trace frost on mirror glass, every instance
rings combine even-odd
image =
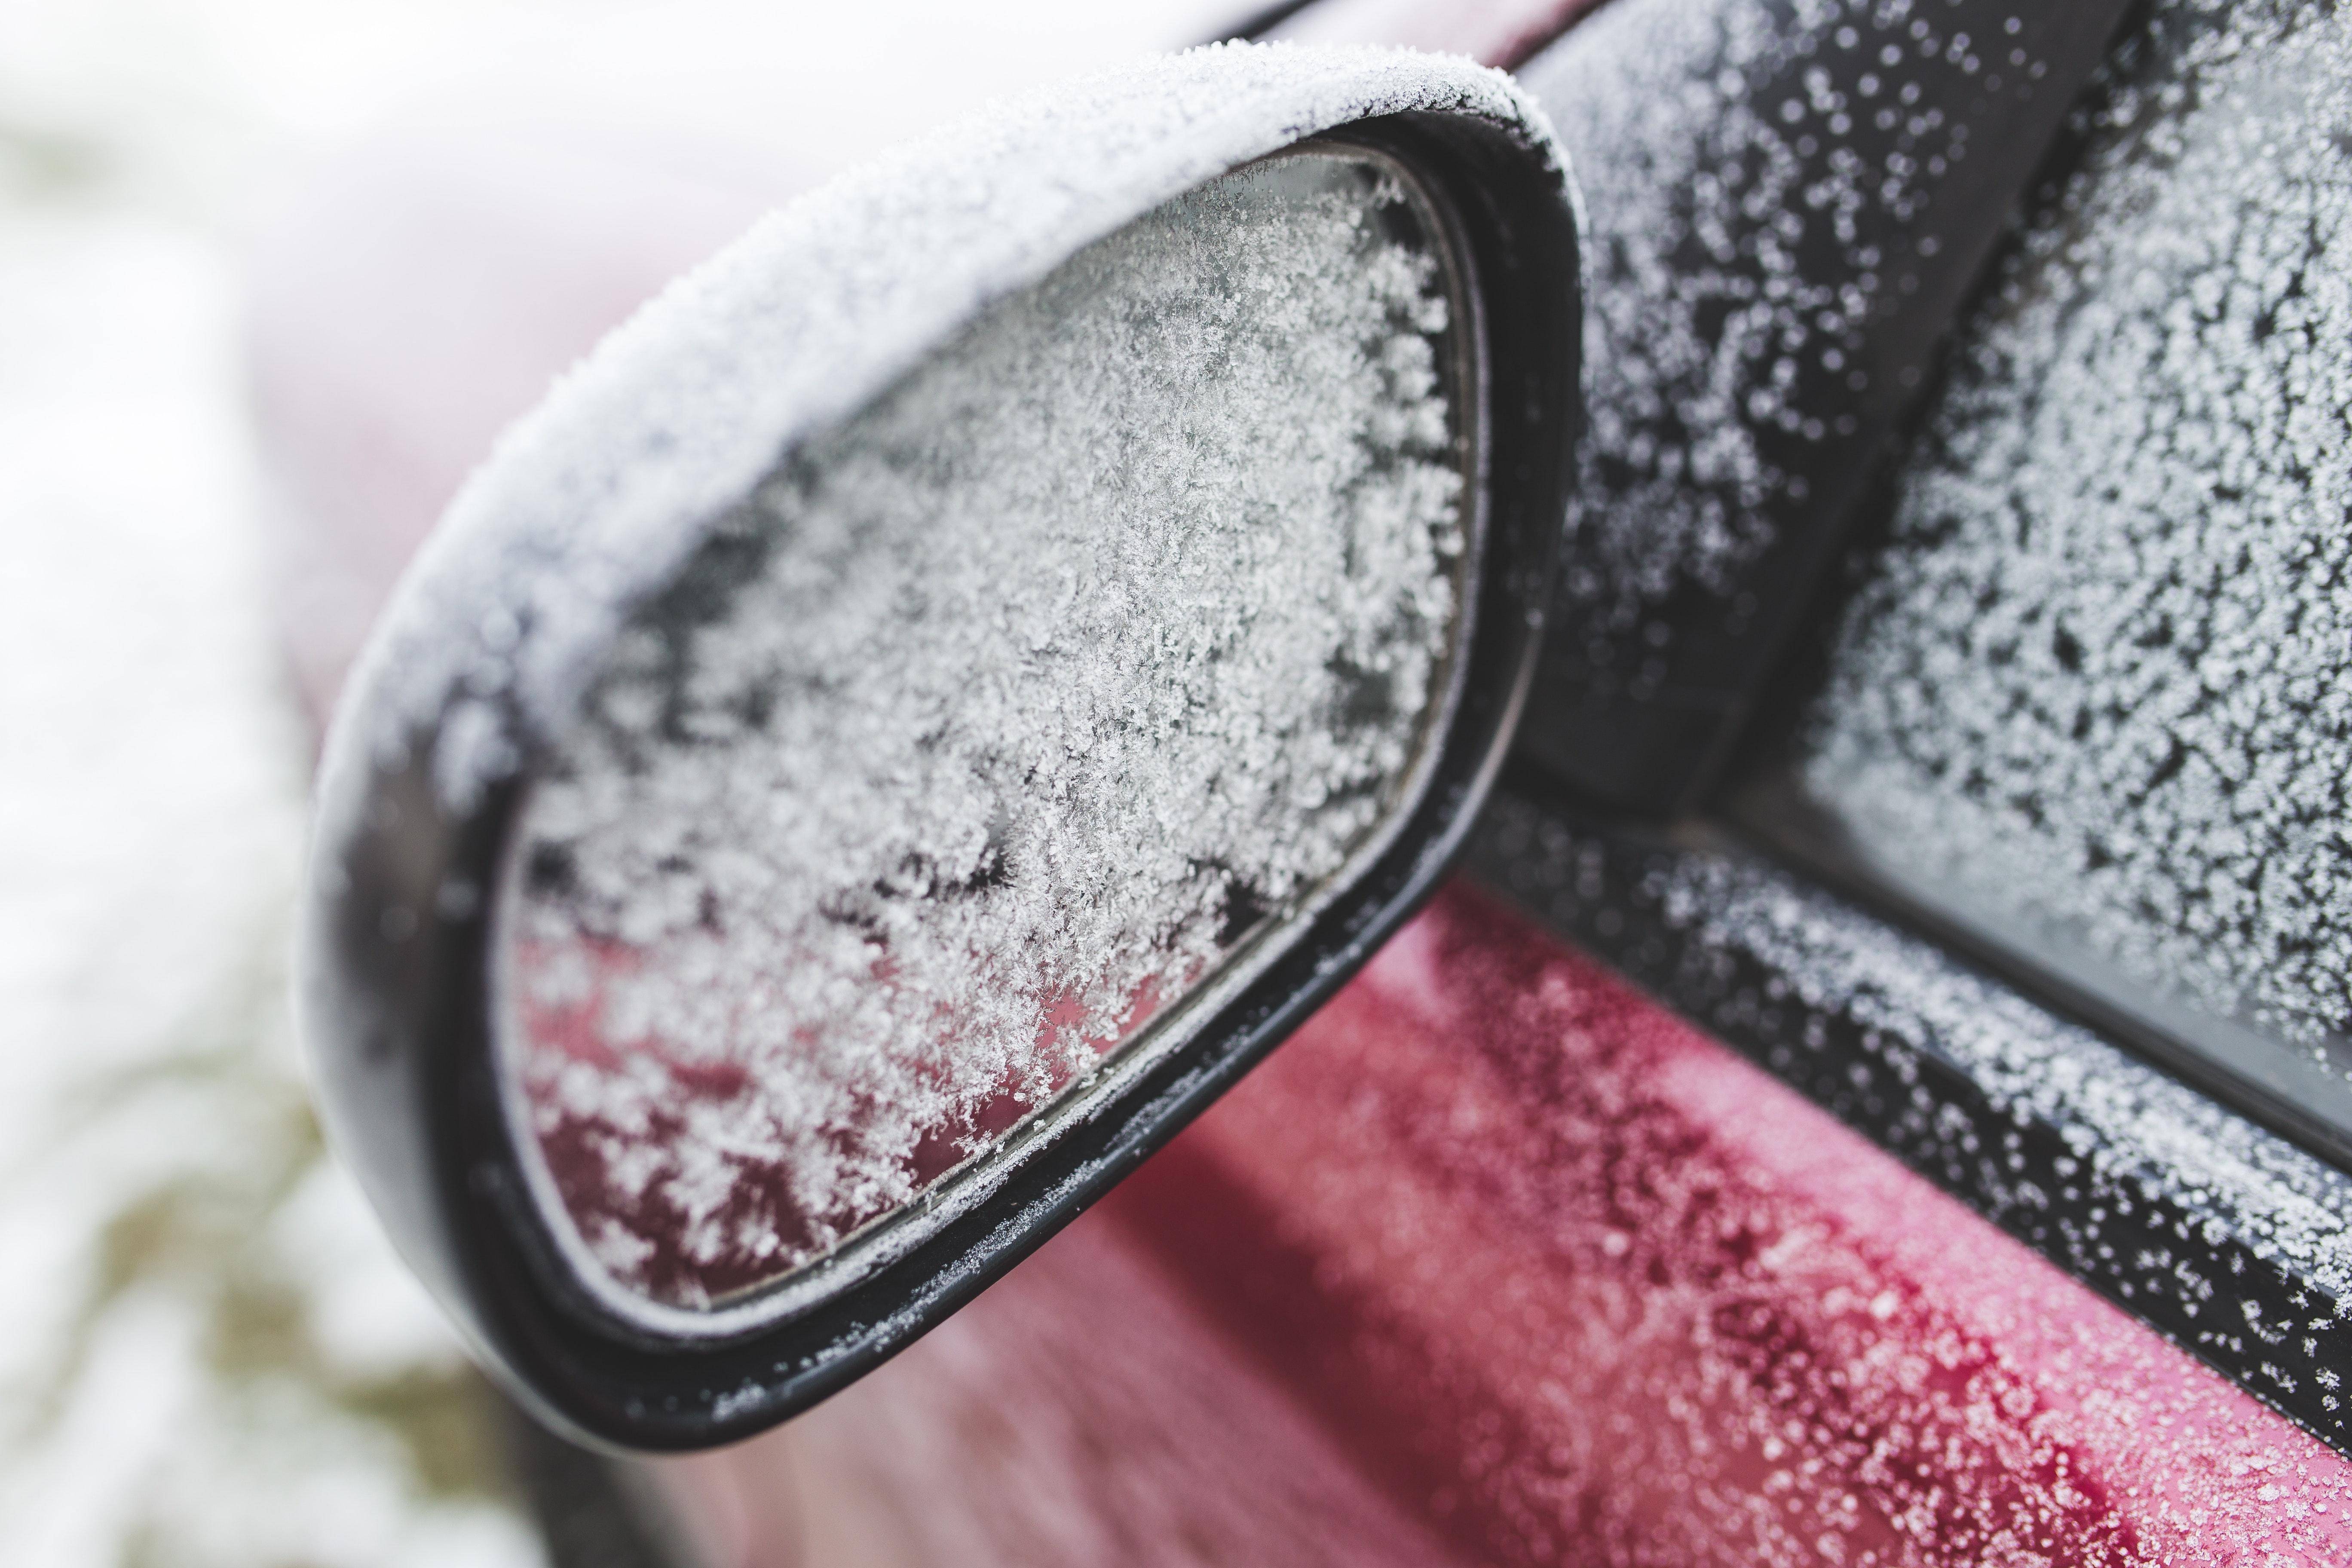
[[[1327,890],[1408,801],[1448,685],[1460,625],[1465,456],[1451,286],[1420,198],[1370,157],[1310,152],[1229,174],[1099,242],[989,315],[865,413],[784,458],[625,629],[520,812],[502,898],[501,1028],[510,1109],[538,1152],[543,1206],[625,1293],[669,1307],[706,1308],[778,1279],[896,1210],[1068,1089],[1259,936]]]
[[[2352,1032],[2352,22],[2323,7],[2176,0],[2152,7],[2081,122],[2084,162],[2025,228],[1983,312],[1956,350],[1954,379],[1906,474],[1891,541],[1845,623],[1807,768],[1808,785],[1872,854],[2066,940],[2207,1014],[2254,1023],[2326,1064],[2329,1037]]]

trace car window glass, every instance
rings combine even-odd
[[[1803,785],[1864,858],[2055,962],[2081,961],[2166,1006],[2213,1022],[2213,1049],[2284,1052],[2248,1069],[2345,1119],[2344,1036],[2352,1033],[2352,21],[2321,6],[2161,0],[2123,47],[2081,122],[2082,161],[2040,202],[1953,352],[1948,381],[1901,474],[1888,537],[1845,615],[1799,765]]]

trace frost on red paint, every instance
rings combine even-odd
[[[1791,1092],[1480,895],[1455,889],[1249,1081],[1066,1237],[908,1355],[773,1440],[769,1450],[869,1499],[917,1498],[943,1531],[897,1543],[907,1562],[1193,1561],[1182,1532],[1221,1562],[1447,1561],[1519,1563],[2110,1564],[2346,1561],[2352,1466],[1951,1201]],[[1139,1542],[1109,1512],[1156,1476],[1190,1499],[1228,1484],[1259,1512],[1162,1503],[1161,1536]],[[953,1451],[903,1457],[919,1425],[959,1433]],[[1098,1325],[1149,1319],[1152,1349],[1139,1372],[1132,1340]],[[1024,1479],[1065,1472],[1109,1481],[1063,1491]],[[1081,1295],[1089,1333],[1065,1322]]]

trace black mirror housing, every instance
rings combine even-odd
[[[824,189],[717,257],[625,325],[509,436],[460,496],[365,654],[337,718],[321,774],[299,981],[300,1017],[331,1132],[414,1266],[490,1369],[544,1420],[579,1438],[634,1449],[682,1449],[730,1442],[777,1423],[856,1378],[986,1288],[1200,1113],[1329,996],[1430,894],[1452,861],[1509,744],[1534,667],[1576,449],[1582,320],[1574,194],[1541,113],[1501,76],[1458,61],[1390,52],[1219,46],[1028,100]],[[1139,1058],[898,1240],[810,1266],[791,1294],[697,1328],[619,1310],[585,1283],[533,1188],[498,1062],[495,943],[523,796],[632,609],[667,584],[719,516],[785,457],[871,404],[980,316],[1087,247],[1206,183],[1311,142],[1407,171],[1445,232],[1475,407],[1466,468],[1473,521],[1454,699],[1430,745],[1424,782],[1378,848],[1283,933],[1283,944],[1168,1049]]]

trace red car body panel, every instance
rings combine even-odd
[[[877,1373],[788,1427],[733,1449],[660,1464],[657,1472],[717,1564],[1477,1563],[2210,1563],[2352,1562],[2352,1465],[1752,1066],[1469,884],[1455,884],[1304,1031],[1137,1176],[960,1315]],[[296,525],[297,591],[287,612],[306,695],[322,710],[363,620],[493,427],[636,299],[805,175],[776,169],[698,188],[547,179],[562,160],[390,142],[343,170],[264,260],[256,341],[265,434]],[[1399,37],[1513,60],[1585,6],[1577,1],[1448,7],[1330,0],[1299,25],[1302,35]]]
[[[789,1478],[803,1500],[809,1561],[984,1563],[2323,1563],[2352,1560],[2352,1466],[1761,1072],[1471,886],[1458,883],[1270,1062],[1115,1194],[928,1341],[793,1426],[730,1452],[673,1463],[667,1474],[732,1563],[800,1562],[780,1539],[739,1530]]]

